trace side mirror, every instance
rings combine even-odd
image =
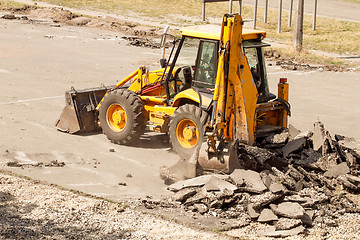
[[[161,68],[165,68],[167,64],[167,60],[165,58],[161,58],[163,59],[160,59],[160,66]]]
[[[160,64],[161,68],[165,68],[167,64],[165,57],[166,40],[167,32],[170,26],[167,26],[164,30],[164,32],[163,32],[160,44],[160,46],[162,49],[162,58],[160,60]]]
[[[166,43],[166,38],[167,32],[170,27],[171,26],[166,26],[166,28],[165,28],[161,38],[160,47],[163,48],[165,47]]]

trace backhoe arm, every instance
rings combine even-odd
[[[257,89],[252,78],[251,72],[245,55],[242,48],[242,29],[243,19],[238,15],[226,15],[223,20],[220,40],[219,60],[214,98],[214,107],[211,124],[215,125],[213,128],[216,132],[218,140],[224,137],[228,140],[238,140],[243,143],[253,145],[255,138],[255,112],[258,94]]]

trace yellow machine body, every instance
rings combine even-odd
[[[105,134],[110,131],[109,135],[120,133],[127,131],[132,135],[130,140],[116,140],[116,135],[107,137],[115,143],[127,143],[141,135],[134,133],[137,129],[145,129],[145,123],[151,131],[170,132],[170,139],[176,151],[183,151],[186,156],[207,136],[210,148],[206,150],[215,153],[220,150],[219,142],[230,143],[236,141],[251,145],[259,138],[266,136],[287,127],[289,85],[284,81],[278,85],[278,98],[268,92],[266,73],[261,50],[266,33],[262,31],[248,30],[243,29],[243,19],[238,15],[225,15],[221,26],[200,26],[185,28],[181,31],[182,37],[174,57],[169,59],[165,67],[155,71],[149,71],[146,67],[142,66],[112,87],[78,91],[73,90],[66,92],[66,106],[56,125],[58,129],[71,133],[94,130],[99,123],[97,116],[103,114],[103,117],[99,116],[101,126]],[[196,62],[187,66],[177,65],[177,60],[181,54],[187,40],[199,42],[198,47],[193,50],[197,52]],[[210,51],[208,46],[217,46],[213,52],[216,60],[203,61],[201,57],[207,57],[204,51]],[[255,55],[260,58],[257,64],[250,64]],[[198,81],[201,77],[212,81],[204,83]],[[126,130],[132,123],[134,130]],[[201,66],[207,66],[208,70],[204,71]],[[221,164],[215,168],[225,168]],[[189,49],[196,45],[188,44]],[[107,124],[109,130],[104,131]],[[92,117],[83,117],[87,114]],[[120,98],[119,103],[115,98]],[[91,125],[86,121],[92,121]],[[213,65],[209,66],[212,61]]]

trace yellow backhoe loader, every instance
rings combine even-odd
[[[204,169],[231,172],[237,165],[227,158],[231,144],[238,143],[253,145],[256,140],[287,128],[287,118],[290,108],[288,101],[288,85],[285,78],[280,79],[277,97],[269,91],[262,47],[270,46],[262,41],[267,33],[260,31],[243,29],[242,16],[226,14],[223,19],[221,27],[205,25],[184,28],[181,32],[182,38],[173,40],[173,47],[167,60],[161,59],[162,68],[155,71],[149,71],[143,66],[138,69],[114,86],[77,91],[73,89],[65,93],[66,105],[56,125],[59,130],[71,133],[93,131],[100,127],[111,141],[118,144],[131,144],[143,134],[146,127],[150,130],[169,134],[173,149],[184,159],[189,159],[197,148],[200,149],[199,165]],[[163,35],[163,46],[167,35],[166,30]]]

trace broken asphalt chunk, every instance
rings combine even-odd
[[[335,166],[334,166],[328,170],[324,173],[324,176],[332,178],[335,178],[341,175],[344,175],[350,172],[350,171],[349,167],[348,167],[346,162],[343,162],[339,164]]]
[[[324,125],[320,122],[318,121],[314,123],[314,128],[313,135],[311,138],[311,139],[313,143],[313,148],[315,151],[319,151],[323,145],[325,136],[326,136]]]
[[[275,134],[271,135],[265,138],[265,141],[272,144],[281,144],[286,143],[286,140],[287,142],[289,136],[289,132],[285,131],[281,132],[283,133]]]
[[[197,193],[197,189],[195,188],[184,188],[186,189],[182,189],[175,193],[172,197],[172,199],[176,201],[183,202],[187,200],[189,198],[193,196]]]
[[[348,180],[354,184],[358,186],[360,186],[360,177],[355,176],[347,174],[346,176],[347,180]]]
[[[203,186],[208,182],[209,182],[211,178],[217,178],[220,180],[229,178],[228,177],[228,175],[205,175],[201,176],[185,180],[181,181],[179,181],[168,186],[168,190],[174,191],[175,192],[180,190],[184,188],[191,187],[199,187]],[[235,186],[229,183],[231,186],[235,187]],[[213,180],[214,182],[217,180]]]
[[[254,209],[258,209],[271,203],[281,198],[284,195],[281,193],[277,193],[277,194],[270,192],[265,192],[264,194],[251,196],[250,201],[253,205]]]
[[[296,183],[297,183],[289,174],[281,172],[281,171],[274,167],[271,168],[274,174],[280,179],[281,183],[285,185],[288,189],[292,190],[295,189]]]
[[[350,182],[346,176],[340,175],[342,176],[337,177],[337,180],[346,188],[352,191],[359,191],[360,189],[360,187],[359,187],[356,185]]]
[[[13,14],[6,14],[1,17],[1,18],[9,20],[19,19]]]
[[[208,208],[205,204],[199,203],[198,204],[194,204],[194,209],[198,211],[200,214],[204,214],[204,213],[208,212]]]
[[[271,204],[270,203],[270,207],[273,212],[278,215],[289,218],[300,218],[304,215],[304,211],[303,207],[299,204],[294,202],[283,202],[277,205]]]
[[[288,230],[296,227],[300,225],[301,225],[302,221],[299,219],[298,219],[281,218],[276,222],[275,226],[276,230]]]
[[[188,205],[192,205],[196,203],[200,203],[203,200],[207,198],[206,192],[205,194],[203,191],[198,191],[196,194],[186,200],[184,204],[188,206]]]
[[[276,230],[275,226],[272,226],[268,228],[257,232],[259,235],[269,237],[286,237],[290,236],[297,235],[304,232],[305,228],[303,226],[299,226],[295,228],[288,230]]]
[[[251,219],[255,219],[259,217],[260,214],[255,210],[253,206],[255,206],[251,203],[247,205],[247,209],[248,215],[249,215]]]
[[[289,142],[282,148],[283,156],[286,157],[290,155],[288,154],[295,152],[295,151],[299,151],[304,147],[305,147],[307,141],[306,137],[299,137],[301,138],[295,139]]]
[[[284,192],[286,189],[281,183],[273,182],[270,185],[270,186],[269,190],[273,193],[277,193]]]
[[[205,187],[207,191],[219,191],[223,192],[225,189],[233,191],[236,191],[238,188],[234,185],[228,182],[218,178],[214,176],[213,176],[209,179],[210,180],[206,182],[204,186]]]
[[[260,215],[257,220],[259,222],[264,222],[262,223],[269,222],[270,222],[278,220],[278,218],[273,212],[273,211],[267,208],[266,208],[261,211]]]
[[[290,141],[294,139],[295,137],[301,133],[298,129],[296,129],[293,125],[289,124],[288,131],[288,135],[289,133],[288,137]]]
[[[301,218],[302,223],[306,226],[310,226],[309,227],[313,226],[313,222],[311,217],[310,217],[308,213],[305,212],[303,216]]]
[[[261,193],[267,190],[267,188],[264,184],[260,176],[260,174],[254,171],[250,170],[239,169],[235,169],[233,173],[230,175],[230,179],[239,187],[241,187],[241,190],[257,193]]]

